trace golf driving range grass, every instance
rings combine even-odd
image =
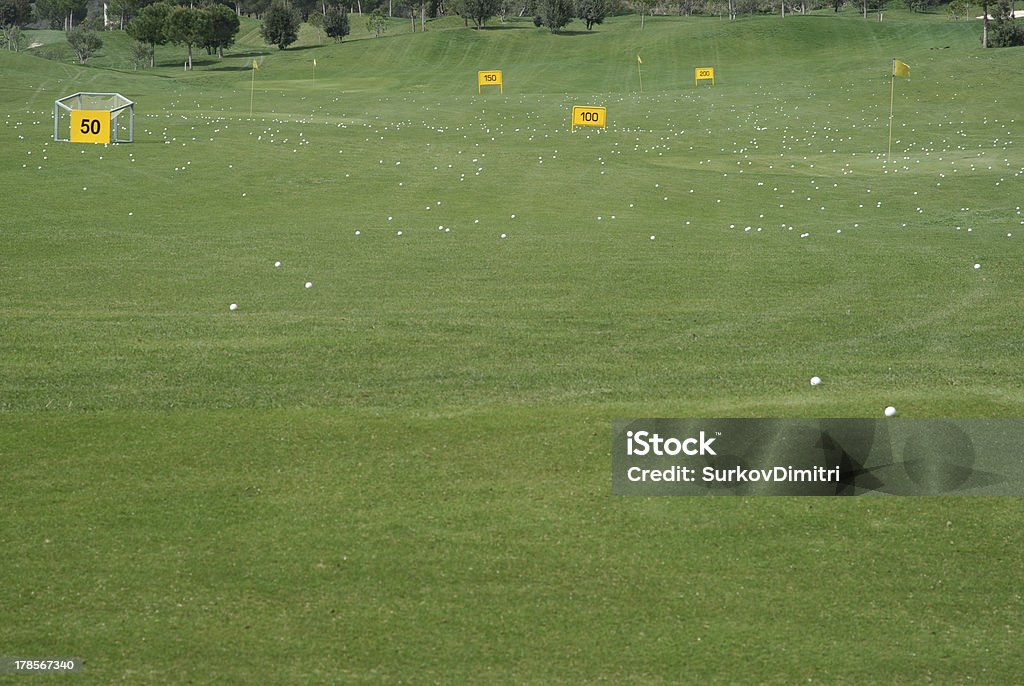
[[[198,54],[195,71],[182,71],[183,48],[158,46],[156,69],[132,70],[126,36],[112,31],[87,66],[0,51],[0,464],[0,656],[80,657],[82,673],[32,679],[89,683],[1014,683],[1022,672],[1021,505],[1019,498],[630,498],[610,496],[610,423],[617,417],[880,417],[889,404],[903,417],[1020,417],[1023,405],[1024,260],[1021,50],[980,50],[979,25],[895,12],[880,23],[849,12],[722,21],[710,18],[613,17],[588,34],[578,22],[558,36],[518,19],[478,32],[446,18],[413,35],[404,19],[375,40],[352,14],[353,40],[321,45],[307,25],[292,50],[265,46],[250,19],[224,60]],[[109,146],[53,142],[53,101],[79,91],[118,92],[135,101],[134,144]],[[569,129],[572,105],[607,106],[608,129]],[[504,89],[475,90],[477,69],[503,69]],[[693,87],[694,67],[715,67],[716,83]],[[893,56],[911,65],[911,78],[889,81]],[[890,93],[894,104],[892,158],[888,159]]]

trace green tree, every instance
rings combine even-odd
[[[48,23],[51,28],[67,30],[86,18],[88,7],[88,0],[35,0],[35,11],[37,18]]]
[[[78,58],[80,64],[85,64],[88,58],[104,45],[96,32],[90,29],[79,26],[69,29],[66,33],[66,39]]]
[[[425,33],[425,24],[426,14],[431,1],[432,0],[405,0],[410,9],[410,15],[412,22],[412,30],[415,31],[415,17],[418,12],[420,18],[420,31]]]
[[[476,28],[478,29],[482,28],[487,20],[494,16],[498,12],[500,0],[463,0],[460,13],[464,18],[473,20]]]
[[[700,0],[674,0],[674,4],[678,7],[679,15],[692,16],[695,11],[699,11],[701,5]]]
[[[210,54],[216,53],[219,57],[223,58],[224,50],[233,44],[240,29],[240,21],[236,13],[225,5],[219,4],[214,4],[202,11],[209,16],[208,27],[209,33],[203,36],[201,43],[202,47],[206,48]]]
[[[256,19],[262,19],[271,6],[271,0],[239,0],[238,7],[241,13],[250,16],[255,16]]]
[[[292,8],[298,12],[300,17],[300,24],[304,21],[308,20],[309,16],[316,11],[318,5],[320,5],[320,0],[289,0],[292,6]]]
[[[325,14],[319,11],[314,11],[308,17],[307,22],[316,30],[318,39],[318,44],[322,46],[322,38],[325,19]]]
[[[982,48],[989,48],[988,36],[990,25],[989,0],[982,0],[983,18],[983,29],[981,39]]]
[[[188,54],[186,65],[187,69],[193,69],[193,47],[202,44],[204,37],[210,35],[212,20],[206,11],[184,7],[173,7],[167,16],[164,29],[166,37],[169,42],[187,47]]]
[[[282,50],[296,41],[298,37],[298,31],[300,24],[300,18],[298,14],[286,0],[278,0],[272,4],[266,13],[259,33],[268,44],[275,45]]]
[[[141,63],[152,60],[153,48],[150,43],[134,40],[130,47],[130,58],[136,71]]]
[[[32,7],[28,0],[0,0],[0,29],[4,43],[9,50],[20,51],[21,43],[21,29],[32,20]]]
[[[387,29],[387,22],[381,8],[375,8],[370,14],[367,23],[367,29],[375,33],[375,37],[379,38]]]
[[[0,33],[0,48],[5,47],[10,51],[19,52],[25,47],[26,41],[24,32],[20,26],[13,26],[3,29]]]
[[[948,6],[948,12],[952,21],[958,21],[963,18],[966,18],[969,10],[969,5],[968,0],[952,0]]]
[[[576,16],[585,22],[587,30],[592,30],[593,25],[603,23],[607,13],[607,0],[577,0],[576,11]]]
[[[116,15],[120,30],[125,29],[126,25],[141,9],[143,4],[142,0],[109,0],[109,11],[112,17]]]
[[[655,4],[655,0],[635,0],[635,4],[638,8],[640,12],[641,21],[640,25],[642,30],[644,27],[645,16],[650,13]],[[730,0],[730,18],[733,18],[732,0]]]
[[[327,12],[324,19],[324,29],[326,34],[340,43],[350,32],[348,13],[344,7],[338,6],[332,6],[327,8]]]
[[[556,32],[560,30],[572,20],[574,12],[573,11],[572,0],[540,0],[537,4],[537,10],[543,26],[545,26],[552,32]]]
[[[1013,9],[1009,0],[996,0],[993,6],[992,21],[989,36],[989,46],[994,47],[1010,47],[1024,44],[1024,35],[1021,28],[1017,26],[1013,14]]]
[[[140,42],[149,44],[151,48],[149,55],[150,67],[155,67],[155,46],[166,44],[168,39],[165,30],[167,18],[173,6],[163,2],[157,2],[146,7],[130,22],[126,30],[129,36]]]

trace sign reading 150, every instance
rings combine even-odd
[[[503,93],[503,76],[501,70],[482,70],[478,72],[478,95],[480,92],[480,87],[486,85],[498,85],[501,93]]]
[[[110,112],[105,110],[73,110],[71,114],[71,125],[70,138],[71,142],[88,143],[99,143],[108,144],[110,140]]]

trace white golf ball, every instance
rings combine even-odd
[[[821,382],[821,378],[817,376],[813,376],[810,380],[810,385],[815,386],[819,385]]]
[[[896,408],[892,406],[887,406],[884,410],[884,415],[887,417],[892,417],[896,415]]]
[[[980,263],[975,263],[974,265],[974,269],[976,270],[981,268],[981,267]]]
[[[308,289],[312,288],[312,282],[308,282],[308,280],[305,284],[305,288]]]
[[[279,268],[281,266],[281,262],[279,261],[275,261],[274,266],[275,268]]]
[[[229,309],[232,311],[234,311],[238,309],[238,305],[236,303],[232,303],[229,305]]]
[[[650,241],[651,239],[652,241],[656,239],[656,237],[655,235],[651,235],[650,237]]]
[[[507,234],[503,233],[500,236],[500,238],[504,239],[507,238]]]

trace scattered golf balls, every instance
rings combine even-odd
[[[884,415],[887,417],[892,417],[896,415],[896,408],[892,406],[887,406],[884,410]]]
[[[229,310],[234,311],[238,309],[238,305],[235,303],[231,303],[229,306]]]
[[[312,288],[312,282],[307,281],[305,284],[305,288],[308,289]]]
[[[819,385],[821,382],[821,378],[817,376],[813,376],[810,380],[810,385],[815,386]]]

